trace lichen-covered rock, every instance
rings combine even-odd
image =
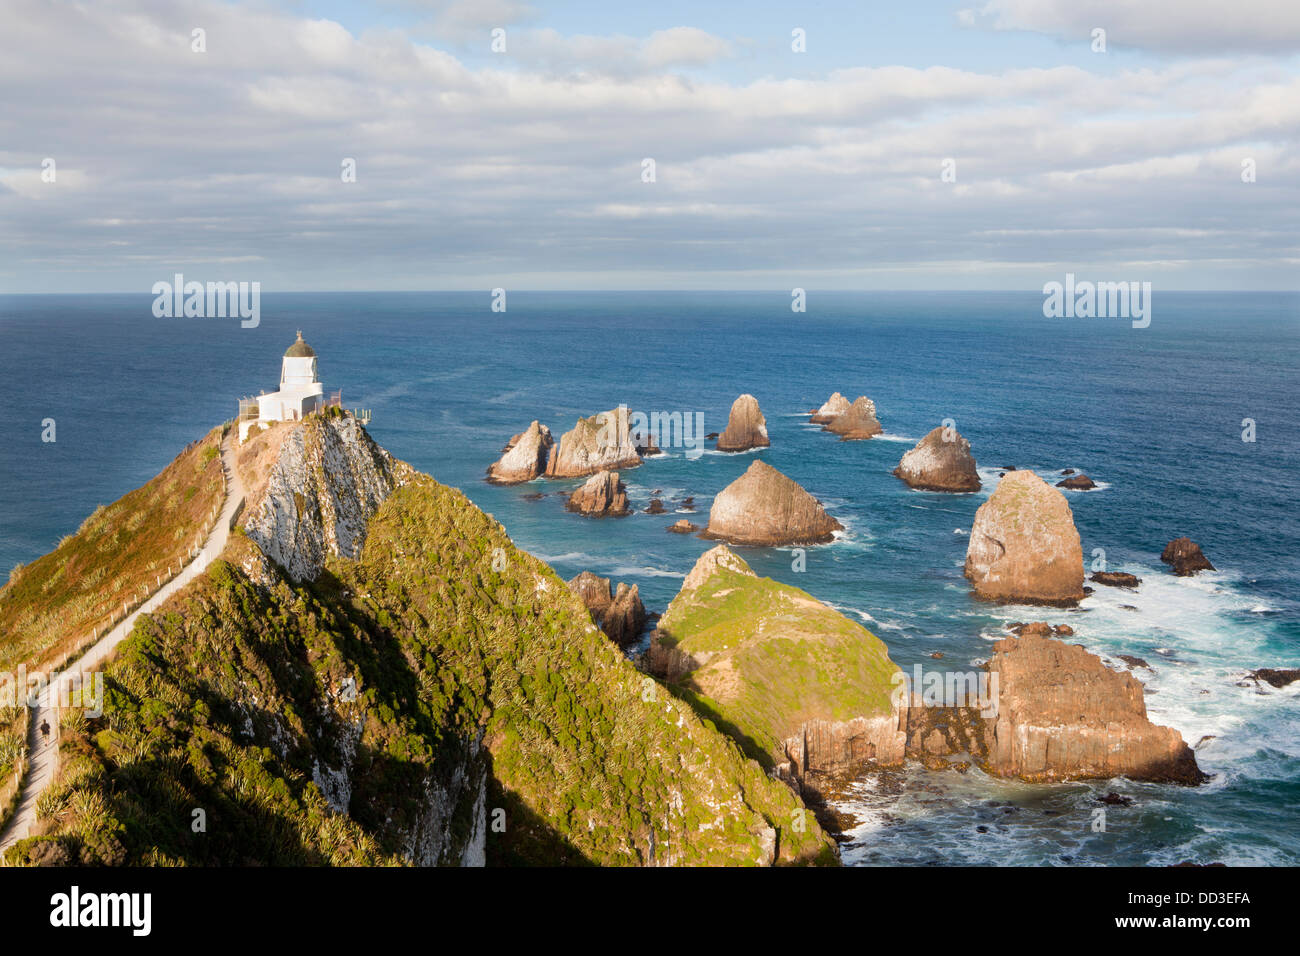
[[[749,754],[808,797],[816,795],[826,779],[869,766],[895,765],[903,760],[905,743],[895,667],[884,644],[867,630],[798,589],[758,576],[729,548],[719,545],[701,556],[655,629],[646,667],[674,685],[704,714],[722,720]]]
[[[1178,576],[1191,576],[1202,570],[1217,570],[1202,552],[1200,546],[1185,536],[1170,541],[1161,554],[1161,561],[1172,566],[1174,573]]]
[[[794,481],[766,463],[755,460],[746,472],[721,491],[713,501],[705,536],[738,544],[761,546],[828,542],[842,525],[828,514],[815,498]]]
[[[812,413],[810,422],[814,424],[827,424],[847,412],[850,407],[850,402],[838,391],[833,393],[827,401]]]
[[[865,396],[859,396],[845,412],[835,417],[824,426],[823,430],[839,435],[842,441],[865,440],[882,433],[883,429],[877,418],[875,403]]]
[[[643,632],[647,619],[645,608],[639,596],[638,585],[620,582],[613,592],[610,579],[600,577],[589,571],[585,571],[568,582],[568,588],[580,597],[598,627],[619,646],[626,646],[636,642]]]
[[[568,510],[576,511],[591,517],[620,517],[630,514],[626,489],[617,472],[601,471],[591,477],[581,486],[572,493],[566,505]]]
[[[500,484],[515,484],[530,481],[542,475],[546,468],[554,442],[550,429],[535,419],[524,432],[514,436],[506,446],[505,454],[488,468],[488,481]]]
[[[756,448],[770,446],[765,419],[755,397],[749,394],[743,394],[736,399],[731,408],[727,427],[717,440],[716,448],[720,451],[731,452],[738,452]]]
[[[642,460],[637,448],[637,441],[631,433],[627,408],[621,405],[620,408],[578,420],[573,429],[563,434],[551,451],[545,471],[546,476],[551,478],[582,477],[604,470],[617,470],[641,465]]]
[[[1081,541],[1065,496],[1028,470],[1008,472],[989,499],[978,508],[971,528],[964,572],[979,597],[1001,601],[1052,604],[1072,604],[1084,597]]]
[[[953,429],[937,427],[920,440],[914,448],[905,453],[893,474],[911,487],[924,490],[954,492],[970,492],[980,490],[981,484],[968,441]]]
[[[989,724],[988,769],[993,773],[1033,781],[1126,777],[1141,780],[1195,784],[1205,780],[1192,752],[1175,729],[1152,724],[1146,713],[1142,684],[1129,674],[1112,671],[1095,655],[1078,646],[1025,630],[994,645],[994,655],[988,666],[991,687],[996,687],[997,713]]]
[[[373,442],[356,420],[347,414],[309,418],[294,428],[284,441],[263,489],[253,490],[243,518],[244,529],[250,539],[296,581],[312,580],[321,572],[329,555],[358,558],[366,537],[367,523],[390,494],[408,480],[413,470]]]

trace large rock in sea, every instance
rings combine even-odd
[[[1142,684],[1130,674],[1111,670],[1096,656],[1081,648],[1026,628],[1019,637],[1009,637],[996,644],[988,668],[990,689],[996,688],[996,716],[988,722],[988,771],[1031,781],[1126,777],[1138,780],[1195,784],[1205,780],[1192,752],[1176,730],[1153,724],[1147,717]]]
[[[1202,570],[1217,570],[1202,552],[1200,546],[1186,537],[1180,537],[1170,542],[1161,554],[1161,561],[1172,566],[1175,576],[1191,576]]]
[[[578,420],[574,428],[563,434],[552,450],[545,471],[547,478],[583,477],[604,470],[615,470],[638,466],[642,460],[630,431],[626,406],[614,410]]]
[[[628,515],[630,511],[626,490],[618,472],[602,471],[590,477],[581,487],[572,493],[566,505],[567,509],[593,517],[618,517]]]
[[[814,424],[827,424],[848,411],[851,403],[838,391],[833,393],[825,403],[812,413],[810,422]]]
[[[723,540],[736,544],[759,546],[822,543],[832,540],[834,531],[841,530],[843,525],[826,513],[818,501],[798,484],[766,463],[755,460],[745,472],[717,495],[711,508],[705,537]]]
[[[569,589],[579,596],[591,614],[594,622],[610,639],[620,646],[626,646],[633,643],[640,637],[647,620],[645,608],[639,596],[638,586],[619,582],[616,592],[612,591],[610,579],[600,577],[589,571],[584,571],[567,583]]]
[[[717,440],[716,448],[720,451],[731,452],[739,452],[754,448],[770,446],[765,419],[755,397],[749,394],[743,394],[736,399],[731,408],[727,427]]]
[[[1074,525],[1072,513],[1064,495],[1028,470],[1009,471],[987,501],[978,508],[971,528],[964,572],[979,597],[1003,601],[1064,605],[1078,602],[1083,596],[1084,573],[1080,537]]]
[[[729,732],[746,753],[807,796],[816,797],[829,779],[870,766],[898,765],[903,761],[905,695],[896,693],[898,668],[890,659],[885,645],[870,632],[799,589],[757,575],[734,553],[721,544],[701,556],[655,629],[646,663],[650,671],[676,687],[700,712]]]
[[[981,484],[968,441],[954,430],[937,427],[920,440],[915,447],[905,453],[893,474],[913,488],[933,491],[956,492],[970,492],[980,490]]]
[[[488,481],[500,484],[515,484],[530,481],[542,475],[546,468],[554,441],[549,428],[534,420],[526,431],[513,437],[507,445],[501,458],[488,468]]]
[[[822,430],[839,435],[842,441],[865,440],[882,433],[883,429],[876,416],[876,408],[874,402],[865,396],[859,396],[844,413],[833,418]]]

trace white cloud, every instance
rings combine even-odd
[[[1108,46],[1141,48],[1171,53],[1216,54],[1231,52],[1287,53],[1300,50],[1300,4],[1293,0],[991,0],[978,12],[997,29],[1035,31],[1086,45],[1094,28],[1105,29]],[[968,25],[976,20],[971,9],[958,12],[960,22]]]
[[[725,40],[680,27],[641,37],[576,37],[524,29],[511,31],[511,57],[473,68],[446,50],[390,29],[353,35],[338,24],[205,0],[164,15],[150,0],[122,0],[111,9],[59,0],[9,0],[12,27],[0,41],[0,76],[8,95],[0,123],[0,289],[137,288],[190,262],[246,262],[267,288],[471,287],[541,281],[587,286],[625,282],[723,287],[732,282],[779,284],[792,275],[929,277],[937,285],[959,274],[1024,284],[1043,263],[1180,263],[1188,282],[1204,284],[1207,274],[1247,273],[1285,282],[1299,253],[1291,219],[1300,201],[1300,80],[1286,64],[1252,57],[1173,60],[1158,68],[1096,73],[1074,66],[996,71],[886,66],[738,83],[678,72],[731,54]],[[190,52],[188,23],[206,25],[208,53]],[[39,182],[40,161],[50,155],[58,160],[58,185]],[[1258,163],[1257,183],[1241,183],[1240,162],[1248,156]],[[357,182],[340,181],[342,158],[357,159]],[[656,159],[657,183],[641,183],[640,162]],[[957,183],[941,182],[940,163],[955,158]]]

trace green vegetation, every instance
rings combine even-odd
[[[352,864],[460,861],[477,822],[485,818],[488,863],[711,864],[759,862],[774,836],[778,862],[835,862],[834,847],[799,800],[671,694],[635,670],[592,624],[585,609],[549,567],[513,546],[502,528],[457,492],[421,475],[391,496],[371,521],[361,561],[334,560],[316,583],[294,586],[244,536],[233,537],[222,560],[153,615],[142,616],[108,671],[104,717],[64,728],[62,774],[43,802],[38,835],[10,850],[9,862],[113,864]],[[194,810],[205,810],[206,832],[194,832]],[[492,569],[497,548],[506,553],[505,570]]]
[[[74,534],[63,539],[54,551],[14,571],[0,592],[0,670],[14,671],[22,662],[31,667],[48,667],[87,642],[97,626],[101,632],[121,615],[124,604],[137,605],[144,594],[155,591],[158,576],[186,561],[196,539],[208,531],[212,509],[222,501],[222,472],[218,453],[223,429],[217,428],[186,450],[155,478],[107,507],[98,507]]]
[[[812,719],[841,721],[890,713],[895,666],[884,644],[870,632],[797,588],[755,575],[737,558],[740,569],[720,565],[699,587],[678,594],[659,623],[659,643],[703,662],[675,684],[674,690],[741,744],[748,754],[770,768],[782,755],[782,742]]]

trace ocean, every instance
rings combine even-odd
[[[663,611],[707,541],[664,531],[691,495],[703,525],[712,497],[759,455],[819,497],[847,530],[832,544],[808,549],[801,572],[790,549],[740,549],[757,572],[797,586],[859,621],[886,642],[896,663],[965,669],[987,658],[1007,622],[1043,619],[1073,626],[1076,640],[1098,654],[1142,656],[1154,669],[1139,670],[1152,720],[1178,728],[1213,781],[1197,789],[1128,783],[1035,786],[921,769],[864,778],[837,807],[858,820],[842,852],[851,864],[1298,864],[1300,856],[1300,683],[1282,691],[1241,684],[1248,669],[1300,666],[1300,402],[1300,296],[1293,294],[1175,294],[1156,292],[1150,327],[1136,330],[1124,319],[1045,318],[1038,293],[809,293],[806,313],[792,313],[789,293],[508,293],[508,312],[492,312],[490,293],[265,294],[257,328],[241,328],[238,319],[154,318],[149,295],[0,296],[0,430],[0,564],[6,569],[48,551],[94,509],[152,478],[190,441],[235,414],[238,398],[277,387],[280,357],[299,328],[317,352],[327,392],[342,388],[345,407],[372,409],[371,434],[392,453],[462,491],[504,524],[514,541],[570,577],[585,569],[638,585],[649,611]],[[494,487],[483,476],[507,439],[538,418],[558,436],[578,418],[625,404],[634,411],[703,415],[706,432],[722,431],[731,402],[744,391],[756,395],[767,418],[772,447],[735,456],[673,447],[624,475],[637,515],[597,521],[565,512],[561,496],[578,481]],[[1100,587],[1075,610],[1046,610],[975,602],[961,573],[973,513],[995,486],[1000,465],[1033,469],[1045,478],[1074,467],[1100,483],[1092,492],[1067,493],[1089,563],[1142,577],[1137,593]],[[890,474],[904,450],[946,418],[971,442],[986,488],[968,496],[911,491]],[[844,444],[807,423],[806,412],[836,391],[873,398],[886,435]],[[1180,580],[1157,560],[1165,543],[1182,534],[1198,542],[1219,570]],[[1133,798],[1132,806],[1107,806],[1104,831],[1096,827],[1097,796],[1113,790]],[[669,513],[640,513],[659,489]],[[56,442],[41,441],[45,419],[55,419]]]

